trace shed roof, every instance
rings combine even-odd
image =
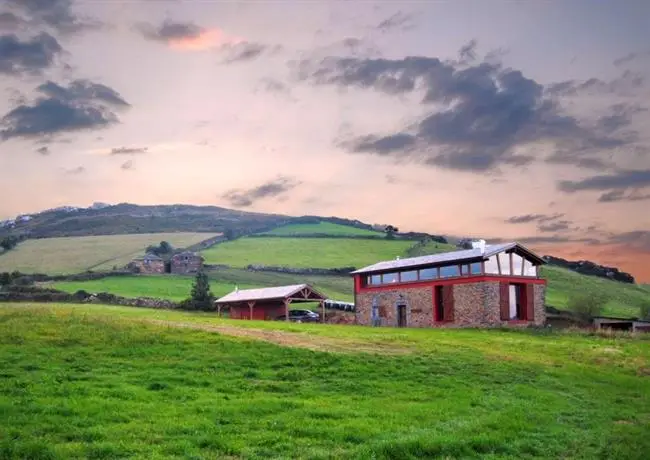
[[[487,260],[490,256],[515,248],[527,254],[529,258],[541,264],[546,262],[538,255],[516,242],[505,243],[492,245],[486,245],[484,252],[479,248],[460,250],[409,258],[384,261],[353,271],[352,274],[375,272],[413,267],[439,264],[447,262],[457,262],[473,260]]]
[[[306,300],[326,300],[325,296],[316,291],[309,284],[298,284],[294,285],[290,285],[274,287],[240,290],[236,290],[218,299],[215,303],[232,303],[263,300],[282,300],[290,298],[299,293],[307,291],[308,296],[303,298]]]

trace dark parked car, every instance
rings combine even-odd
[[[290,310],[289,315],[289,321],[298,322],[320,322],[320,315],[310,310]],[[284,321],[287,316],[283,315],[276,318],[276,320],[280,320]]]

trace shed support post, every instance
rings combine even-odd
[[[249,320],[253,320],[253,316],[254,306],[255,302],[254,301],[252,302],[248,302],[249,308]]]
[[[220,317],[221,317],[221,306],[219,303],[217,306],[217,316]]]
[[[289,321],[289,309],[290,299],[286,299],[284,300],[285,312],[285,321]]]
[[[321,319],[324,324],[325,322],[325,304],[323,300],[320,301],[321,315]]]

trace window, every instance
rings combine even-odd
[[[382,275],[382,283],[385,284],[394,283],[398,282],[398,274],[395,272],[391,273],[386,273]]]
[[[426,280],[437,279],[438,277],[438,268],[426,268],[428,269],[424,269],[420,270],[419,275],[420,280]]]
[[[489,257],[489,259],[485,261],[485,273],[488,274],[499,274],[497,259],[496,255],[494,255]]]
[[[510,255],[506,253],[499,253],[498,256],[499,263],[500,269],[500,273],[503,275],[509,275],[511,274],[510,267]]]
[[[470,266],[470,271],[472,275],[481,274],[482,272],[481,263],[479,262],[475,262],[477,263],[472,263]]]
[[[524,263],[524,259],[519,255],[513,252],[512,257],[512,274],[517,276],[521,276],[522,274],[523,267]]]
[[[453,265],[451,266],[446,266],[440,267],[440,278],[446,278],[451,277],[460,276],[460,270],[458,265]]]
[[[537,266],[533,265],[531,261],[524,259],[524,276],[535,277],[537,276]]]
[[[444,299],[443,294],[444,296],[443,286],[435,286],[435,317],[436,321],[445,321],[444,308]]]
[[[377,285],[381,284],[381,275],[373,275],[369,277],[369,284],[373,285]]]
[[[466,264],[461,266],[461,273],[464,277],[465,276],[469,275],[469,265]]]
[[[417,276],[417,271],[406,271],[400,273],[400,281],[403,282],[408,282],[417,281],[418,277]]]
[[[523,285],[517,284],[509,284],[509,320],[524,320],[524,311],[522,301],[522,293]]]

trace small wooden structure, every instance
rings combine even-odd
[[[625,330],[635,332],[650,332],[650,321],[630,318],[626,318],[606,317],[600,316],[598,317],[594,317],[593,321],[595,329],[602,329]]]
[[[134,258],[127,266],[128,269],[143,274],[161,274],[165,272],[165,263],[163,259],[155,254],[147,253],[147,254]]]
[[[292,285],[256,289],[236,290],[219,299],[215,303],[220,316],[223,308],[228,308],[230,312],[230,317],[234,319],[265,320],[270,320],[285,314],[285,319],[289,321],[289,308],[292,303],[319,302],[321,311],[321,319],[325,320],[325,311],[324,302],[327,298],[307,284]]]

